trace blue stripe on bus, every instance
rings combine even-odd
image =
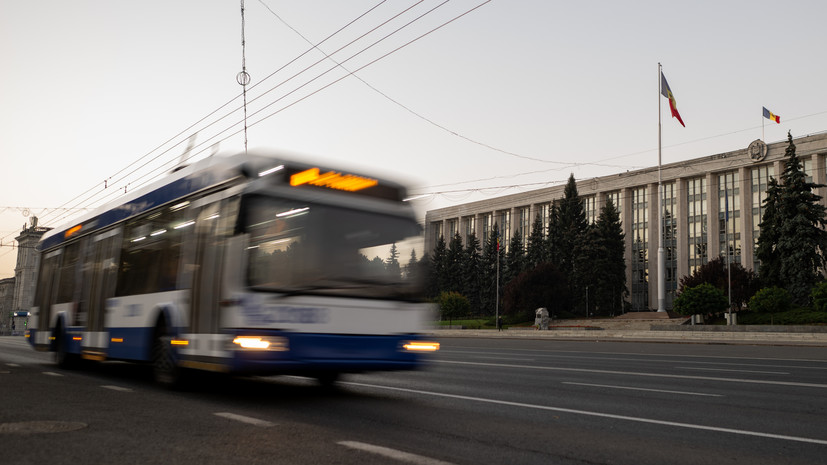
[[[140,361],[149,361],[151,357],[152,340],[154,327],[136,327],[134,328],[112,328],[108,329],[110,342],[107,352],[107,357],[111,359],[133,360]]]
[[[281,333],[275,332],[266,336],[285,336],[289,342],[289,350],[284,352],[272,351],[253,351],[237,350],[230,364],[230,371],[248,373],[308,372],[329,370],[338,371],[410,370],[420,366],[421,354],[405,352],[401,349],[402,342],[418,339],[418,337],[395,335],[386,336],[289,333]]]
[[[112,208],[101,214],[82,223],[83,225],[82,233],[87,233],[102,229],[113,224],[201,190],[224,180],[208,173],[202,173],[198,175],[194,175],[181,178],[126,203]],[[47,250],[60,244],[66,240],[65,235],[62,231],[42,240],[40,244],[40,250]]]

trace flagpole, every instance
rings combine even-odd
[[[657,312],[665,312],[665,259],[663,245],[663,200],[662,177],[661,169],[662,163],[662,139],[661,106],[662,82],[662,71],[661,63],[658,63],[658,308]]]
[[[731,263],[730,256],[731,250],[734,254],[734,247],[730,250],[729,233],[729,217],[728,194],[729,183],[725,175],[724,181],[725,179],[725,231],[727,255],[728,292],[728,298],[729,310],[728,308],[729,317],[727,321],[727,325],[732,325],[732,312],[731,279]],[[733,242],[734,240],[734,227],[733,229]],[[733,179],[733,188],[734,186],[734,177]]]
[[[762,119],[761,117],[762,125],[762,138],[761,140],[765,142],[764,131],[764,121],[763,112],[762,114]],[[763,111],[763,106],[762,108],[762,113]]]

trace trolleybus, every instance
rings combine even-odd
[[[420,287],[414,280],[368,259],[390,246],[422,235],[402,185],[374,177],[261,155],[242,154],[231,157],[212,157],[171,173],[168,177],[89,214],[67,226],[49,231],[39,243],[40,267],[27,337],[36,350],[55,351],[57,364],[68,367],[81,359],[150,362],[157,382],[176,385],[187,368],[239,374],[297,374],[315,377],[325,384],[334,382],[341,373],[414,369],[422,365],[424,352],[437,350],[439,344],[423,340],[423,332],[433,316],[430,306],[421,300]]]

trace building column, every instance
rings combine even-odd
[[[689,275],[688,252],[688,224],[687,220],[688,204],[688,199],[686,181],[682,178],[677,178],[675,181],[676,200],[674,214],[676,225],[676,245],[675,250],[676,258],[676,279],[680,287],[680,279],[685,276]]]
[[[649,308],[658,310],[658,299],[659,291],[658,286],[660,269],[659,268],[658,251],[660,242],[660,220],[661,218],[659,208],[660,189],[658,183],[653,183],[648,186],[648,248],[648,270],[649,280],[648,284],[649,292]]]
[[[706,175],[707,189],[707,260],[711,260],[717,257],[721,254],[720,247],[720,235],[719,214],[720,210],[719,203],[719,176],[715,173],[709,173]]]
[[[621,190],[621,197],[623,201],[619,212],[624,233],[624,260],[626,264],[626,283],[629,294],[628,296],[631,300],[632,280],[632,262],[633,258],[632,249],[634,240],[633,235],[633,223],[632,204],[633,188],[626,187]]]
[[[741,265],[746,269],[752,268],[754,257],[754,245],[752,205],[752,191],[751,166],[739,168],[740,190],[740,203],[739,207],[741,215],[740,221],[741,231]]]

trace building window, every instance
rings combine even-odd
[[[499,219],[498,224],[500,235],[500,247],[507,252],[509,248],[511,237],[511,214],[510,210],[507,210],[499,212]]]
[[[687,254],[690,275],[701,266],[707,263],[708,259],[707,251],[708,247],[707,228],[707,199],[706,178],[695,178],[687,181],[687,238],[688,247]]]
[[[493,215],[490,213],[486,213],[482,215],[482,224],[483,230],[482,228],[483,233],[482,242],[484,248],[486,243],[487,244],[492,232],[493,228]]]
[[[472,234],[476,235],[476,219],[474,216],[470,216],[463,219],[464,229],[463,233],[464,235],[464,243],[467,244],[469,243],[469,239]]]
[[[754,249],[752,269],[758,272],[760,266],[760,262],[757,258],[757,246],[760,233],[760,224],[763,218],[764,206],[765,199],[766,201],[768,184],[770,178],[774,177],[774,168],[771,164],[766,166],[755,167],[751,169],[752,189],[752,205],[753,227],[753,251]]]
[[[616,191],[614,192],[610,192],[605,194],[607,201],[611,200],[616,210],[617,210],[622,222],[623,216],[621,191]]]
[[[447,222],[448,230],[448,234],[445,239],[447,243],[453,240],[454,236],[459,233],[458,224],[458,219],[449,219],[445,222]]]
[[[719,210],[718,214],[719,224],[719,249],[723,257],[731,263],[741,263],[741,237],[740,214],[740,188],[739,175],[737,170],[719,174]]]
[[[543,237],[548,237],[548,228],[550,217],[550,204],[541,204],[536,207],[541,219],[543,226]]]
[[[597,217],[596,196],[590,196],[588,197],[583,197],[583,205],[584,211],[586,218],[587,224],[595,224]]]
[[[632,274],[631,291],[632,307],[634,311],[645,311],[649,309],[648,255],[648,188],[644,186],[632,189],[632,261],[631,266]]]
[[[432,222],[432,227],[434,243],[436,245],[440,238],[443,238],[443,225],[442,221]]]

